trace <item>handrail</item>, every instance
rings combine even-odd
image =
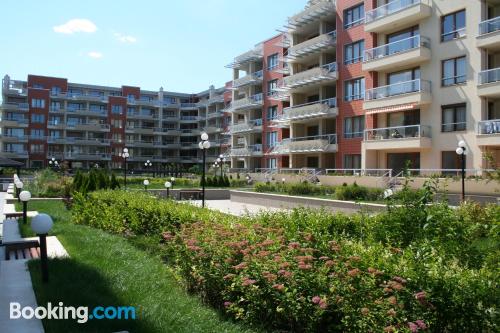
[[[284,139],[283,138],[282,143],[294,142],[301,141],[323,140],[327,140],[330,144],[336,144],[337,134],[327,134],[323,135],[309,136],[300,137],[296,137]]]
[[[406,126],[400,126],[381,128],[365,129],[364,134],[364,141],[373,141],[394,139],[411,138],[431,137],[431,127],[424,125],[408,125]]]
[[[423,36],[418,35],[410,37],[386,44],[370,49],[365,50],[363,59],[364,58],[363,62],[367,62],[372,60],[381,58],[389,56],[421,47],[430,48],[430,39]]]
[[[479,85],[496,82],[500,81],[500,67],[498,68],[491,69],[480,71],[478,75],[478,83]]]
[[[492,18],[481,22],[480,24],[479,22],[479,35],[482,35],[494,32],[500,30],[500,16],[499,16]]]
[[[365,97],[365,101],[380,99],[395,96],[409,93],[422,92],[431,92],[431,82],[419,79],[409,81],[399,82],[394,84],[377,87],[372,89],[366,90]]]
[[[478,123],[478,129],[477,133],[480,135],[499,134],[500,134],[500,119],[494,119],[490,120],[486,120],[480,121]]]
[[[395,0],[386,4],[373,9],[365,13],[365,24],[367,24],[386,16],[390,15],[408,8],[418,4],[422,3],[422,0]]]
[[[296,108],[300,108],[305,106],[317,104],[325,104],[329,106],[330,107],[336,107],[337,105],[337,101],[336,97],[332,97],[334,98],[330,98],[316,101],[302,104],[292,106],[284,108],[283,111],[285,112],[289,110],[292,110]]]

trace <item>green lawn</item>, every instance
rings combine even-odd
[[[51,260],[49,264],[50,282],[46,285],[42,285],[38,261],[30,261],[29,266],[37,299],[39,305],[62,302],[66,305],[81,306],[135,306],[141,309],[140,320],[91,320],[85,324],[79,324],[72,320],[47,320],[43,322],[46,332],[113,332],[125,330],[131,332],[250,332],[254,331],[240,326],[221,317],[218,312],[202,304],[199,299],[186,293],[173,273],[163,261],[158,252],[156,243],[146,239],[137,239],[133,241],[89,227],[72,224],[70,213],[60,201],[41,201],[30,203],[29,210],[36,210],[51,215],[55,222],[51,234],[57,236],[70,255],[70,259]],[[23,226],[23,233],[29,235],[28,226]]]

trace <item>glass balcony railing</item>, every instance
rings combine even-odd
[[[387,16],[403,10],[418,4],[422,3],[422,0],[394,0],[382,6],[380,6],[365,13],[365,24],[367,24]]]
[[[500,119],[494,119],[490,120],[480,121],[478,124],[478,134],[481,135],[485,135],[500,134]]]
[[[364,62],[366,62],[382,58],[403,52],[423,47],[430,49],[430,40],[426,37],[418,36],[414,36],[387,44],[371,49],[365,50],[364,55]]]
[[[482,35],[494,32],[500,30],[500,16],[484,21],[479,24],[479,35]]]
[[[498,82],[500,81],[500,68],[494,68],[496,69],[485,70],[480,72],[479,74],[478,81],[479,85],[491,83]]]
[[[364,140],[367,141],[391,140],[400,139],[412,138],[431,137],[431,129],[429,126],[419,125],[410,125],[408,126],[403,126],[382,128],[370,129],[364,131]]]
[[[417,80],[407,81],[379,87],[372,89],[366,91],[365,96],[365,101],[376,100],[411,93],[426,92],[430,93],[431,89],[431,82],[418,79]]]

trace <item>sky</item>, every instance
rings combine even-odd
[[[168,91],[194,93],[206,90],[212,84],[219,88],[232,78],[232,70],[224,67],[236,56],[251,49],[254,45],[277,34],[276,29],[281,29],[289,16],[296,14],[305,6],[307,0],[134,0],[63,0],[2,0],[2,18],[0,22],[0,77],[9,74],[12,79],[26,80],[28,74],[34,74],[69,78],[69,82],[114,86],[128,85],[139,86],[145,90],[157,90],[161,87]]]

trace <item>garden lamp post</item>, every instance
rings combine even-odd
[[[462,186],[462,202],[466,201],[465,200],[465,174],[466,162],[465,158],[466,154],[466,144],[464,140],[461,140],[458,144],[458,146],[456,150],[457,155],[461,156],[461,166]]]
[[[42,280],[44,283],[48,283],[48,271],[47,248],[46,237],[53,225],[53,220],[49,215],[41,213],[34,217],[31,222],[31,227],[34,232],[39,236],[40,242],[40,250],[41,264]]]
[[[284,184],[286,180],[287,179],[283,178],[281,179],[282,183],[283,184]]]
[[[203,140],[199,142],[199,147],[202,151],[203,155],[202,164],[202,180],[201,178],[202,185],[202,208],[206,207],[205,206],[205,187],[206,159],[206,150],[208,150],[209,149],[211,145],[209,141],[208,140],[208,134],[206,133],[202,133],[201,136],[201,140]]]
[[[54,158],[54,157],[50,159],[49,162],[48,162],[51,167],[55,170],[59,165],[58,161]]]
[[[149,160],[147,160],[144,164],[145,166],[146,171],[147,169],[152,167],[152,162]],[[153,176],[154,178],[154,175]]]
[[[174,185],[175,183],[175,179],[176,181],[175,177],[171,177],[170,179],[171,185],[172,190]]]
[[[146,192],[147,190],[147,188],[149,184],[149,180],[145,179],[143,182],[143,183],[145,190]]]
[[[165,186],[167,190],[167,200],[169,197],[169,192],[171,187],[172,189],[172,183],[168,181],[166,183],[165,181]]]
[[[19,181],[15,182],[16,190],[16,195],[19,203],[21,201],[20,198],[20,193],[24,185],[22,181],[18,180]]]
[[[129,153],[128,148],[123,148],[123,152],[118,155],[124,159],[124,187],[126,190],[127,182],[127,160],[130,156]]]
[[[217,159],[216,163],[220,168],[220,172],[222,178],[223,176],[223,157],[220,157],[223,155],[220,155]]]
[[[19,196],[21,201],[23,205],[23,223],[26,224],[27,222],[27,204],[28,202],[31,198],[31,193],[28,191],[22,191]]]

